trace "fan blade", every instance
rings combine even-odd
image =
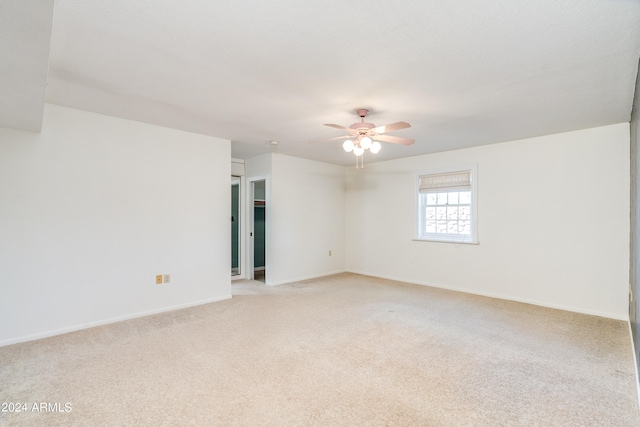
[[[309,141],[309,143],[315,143],[329,141],[341,139],[345,139],[353,137],[350,135],[342,135],[344,136],[339,136],[330,138],[326,138],[316,139]]]
[[[381,134],[386,132],[398,130],[408,128],[412,126],[408,123],[404,122],[397,122],[384,126],[380,126],[373,129],[371,129],[377,133],[377,134]]]
[[[349,132],[353,131],[352,130],[352,129],[339,125],[335,124],[323,124],[326,126]]]
[[[373,138],[377,140],[388,142],[396,144],[407,145],[412,145],[415,141],[415,140],[407,138],[400,137],[389,135],[378,135]]]

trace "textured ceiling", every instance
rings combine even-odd
[[[417,140],[411,148],[384,143],[376,159],[390,159],[629,121],[640,48],[640,0],[410,0],[399,2],[376,0],[271,1],[151,0],[55,0],[46,102],[231,139],[234,157],[246,158],[272,151],[339,164],[351,165],[355,157],[340,150],[341,140],[309,145],[308,140],[342,134],[322,125],[329,122],[347,126],[358,120],[354,109],[370,108],[369,120],[377,125],[406,120],[413,127],[392,134]],[[280,141],[276,148],[268,143],[272,140]]]

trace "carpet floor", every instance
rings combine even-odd
[[[233,299],[0,348],[0,399],[6,412],[0,412],[0,426],[119,426],[123,425],[168,426],[640,426],[640,420],[627,322],[351,274],[343,274],[275,287],[248,281],[233,282]]]

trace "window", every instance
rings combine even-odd
[[[424,172],[416,174],[417,200],[417,209],[416,240],[420,240],[465,243],[477,243],[477,193],[476,189],[477,181],[477,167],[473,166],[454,169]]]

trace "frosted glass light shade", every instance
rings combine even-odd
[[[377,141],[375,141],[371,144],[370,151],[375,154],[379,152],[381,148],[381,144]]]
[[[356,146],[353,150],[353,151],[356,156],[360,156],[364,153],[364,149],[360,146]]]
[[[346,152],[350,152],[354,150],[354,142],[351,140],[346,140],[343,144],[343,148]]]
[[[369,149],[372,143],[372,139],[370,137],[366,136],[364,136],[360,141],[360,146],[364,149]]]

